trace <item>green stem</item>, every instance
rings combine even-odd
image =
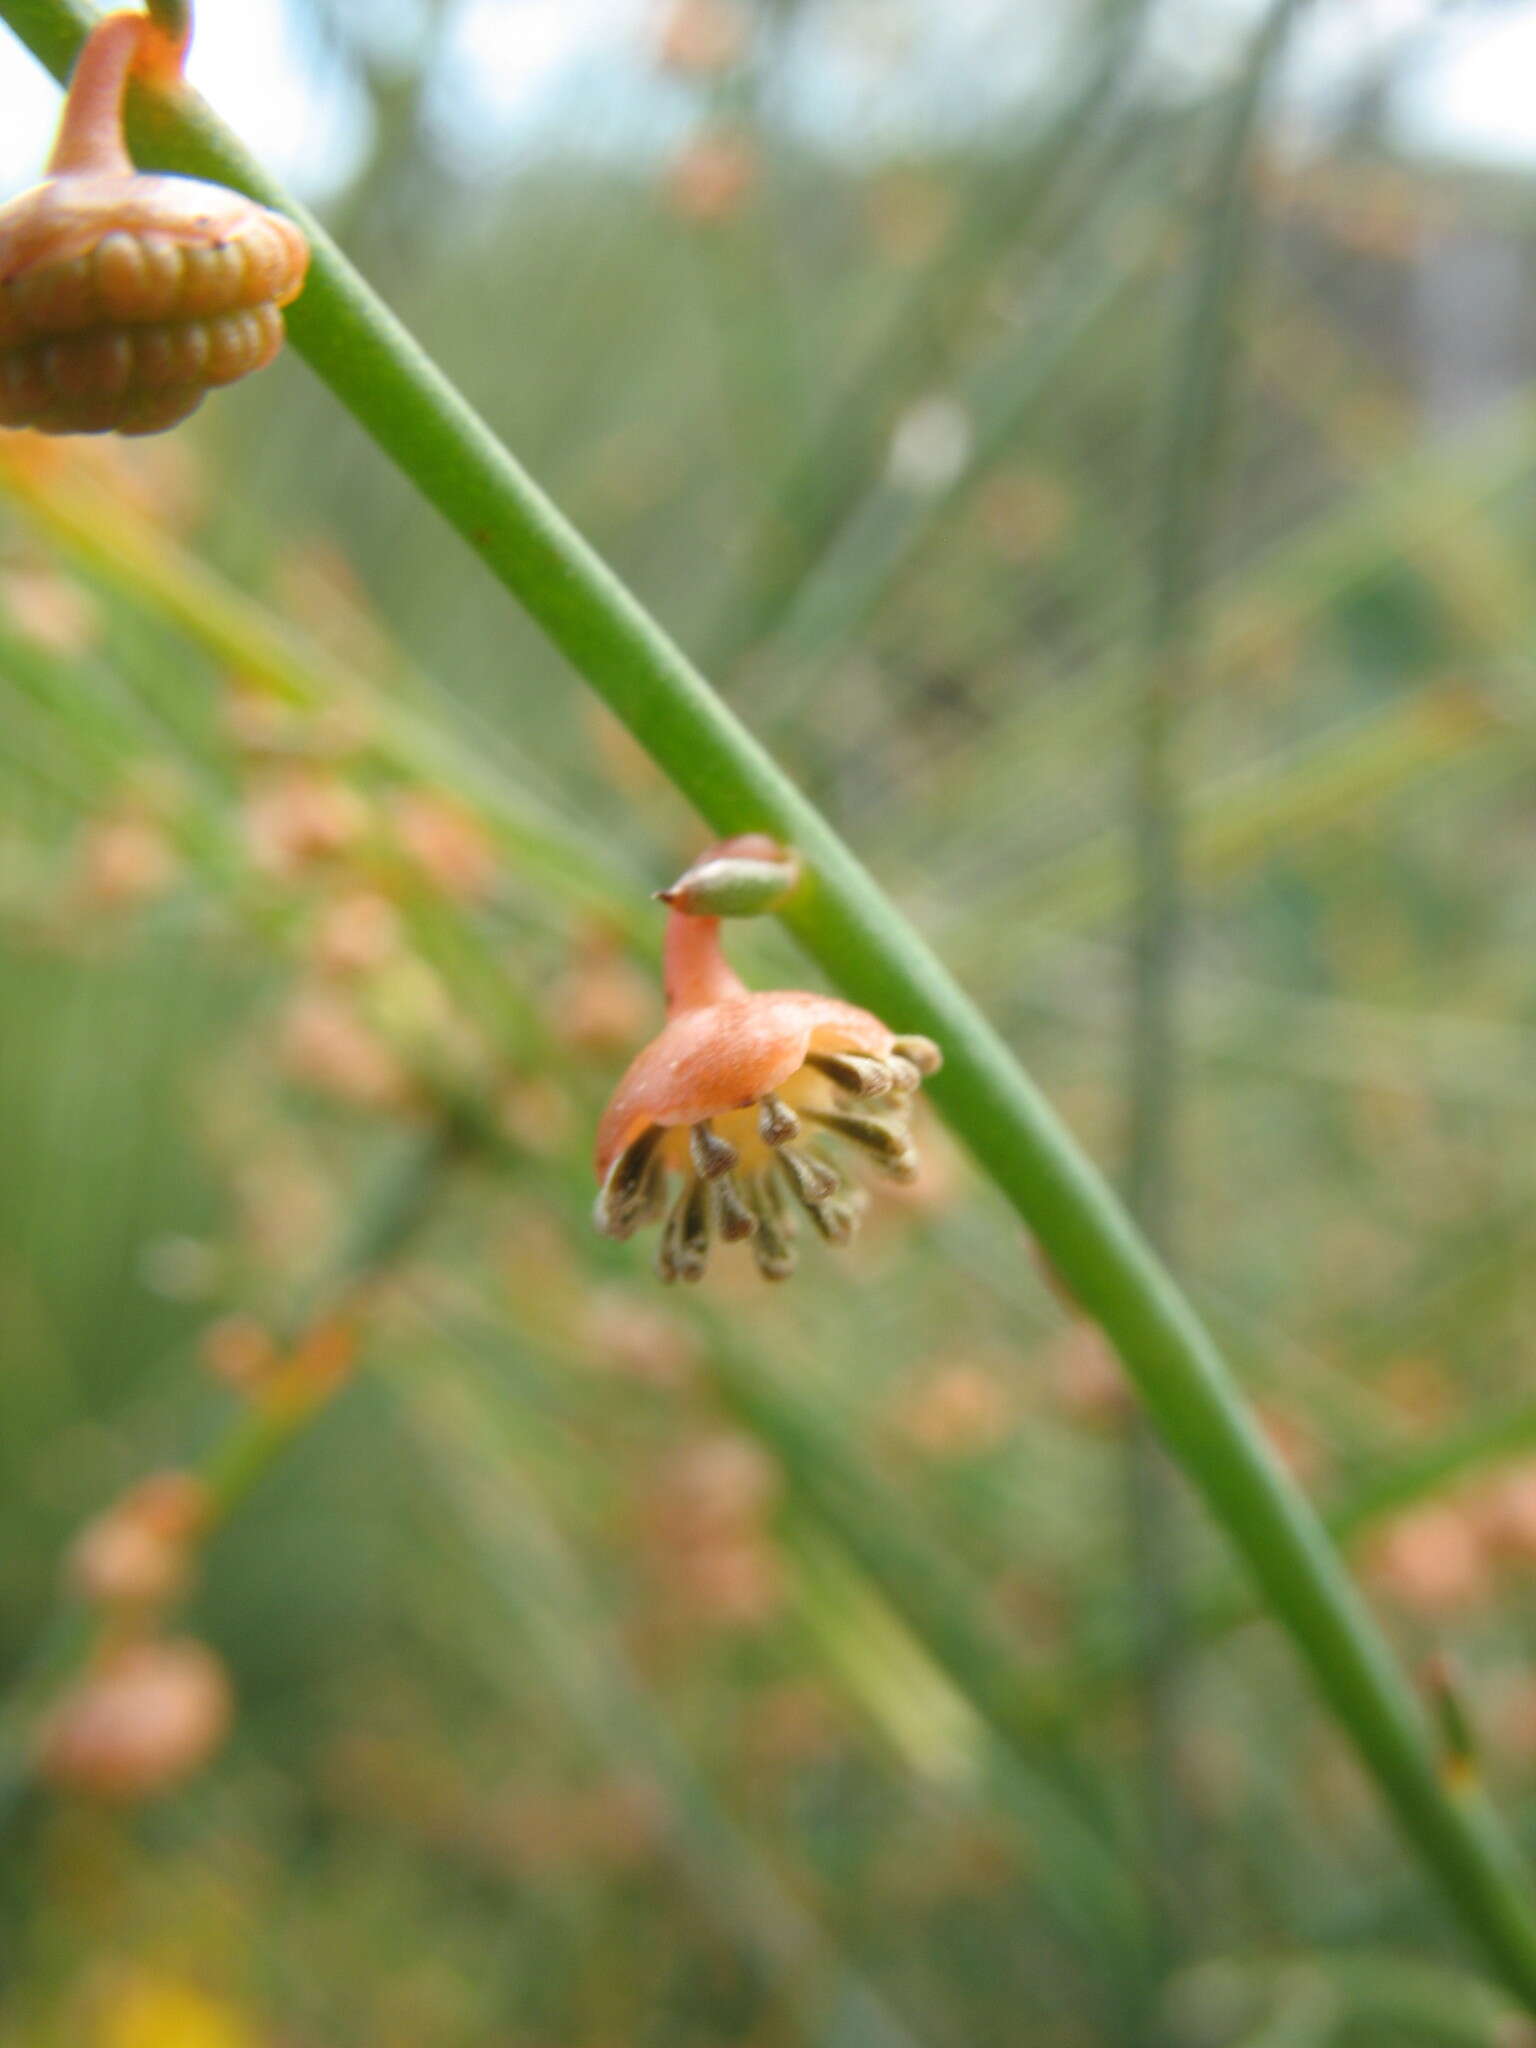
[[[316,247],[309,285],[289,319],[294,342],[346,406],[606,700],[719,834],[763,829],[800,849],[808,877],[785,921],[846,993],[943,1044],[949,1061],[933,1092],[959,1133],[1035,1233],[1064,1280],[1113,1340],[1173,1451],[1239,1550],[1422,1856],[1510,1984],[1536,2012],[1536,1922],[1512,1848],[1487,1815],[1449,1797],[1434,1765],[1419,1703],[1314,1514],[1275,1460],[1238,1396],[1217,1348],[1127,1215],[995,1033],[826,822],[728,710],[641,605],[571,527],[317,227],[306,221]],[[292,213],[298,212],[191,94],[182,92],[136,125],[137,143],[156,166],[221,177]],[[75,0],[0,0],[0,13],[50,65],[66,68],[88,17]]]
[[[815,433],[798,448],[771,488],[776,514],[768,531],[772,544],[758,550],[728,596],[710,644],[716,662],[731,663],[781,624],[868,486],[893,412],[941,372],[957,338],[971,322],[1005,248],[1022,246],[1037,235],[1041,213],[1077,159],[1103,144],[1103,117],[1132,64],[1149,10],[1148,0],[1106,0],[1085,31],[1085,61],[1046,129],[1019,158],[995,165],[952,229],[817,420]]]

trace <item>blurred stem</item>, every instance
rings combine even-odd
[[[571,527],[324,235],[263,172],[187,88],[152,100],[141,93],[132,133],[145,162],[230,182],[302,219],[315,249],[308,287],[288,318],[293,341],[337,396],[605,699],[718,834],[764,829],[802,853],[807,877],[784,921],[848,996],[943,1044],[948,1061],[933,1096],[1039,1241],[1069,1288],[1106,1329],[1173,1449],[1247,1563],[1420,1854],[1509,1983],[1536,2012],[1536,1926],[1523,1867],[1491,1817],[1447,1796],[1429,1746],[1421,1704],[1317,1520],[1249,1417],[1216,1346],[1140,1233],[985,1020],[836,834],[723,704],[656,622]],[[76,0],[0,0],[0,13],[50,65],[66,69],[89,17]]]
[[[517,1442],[501,1443],[487,1402],[475,1399],[466,1381],[415,1374],[392,1385],[412,1448],[439,1484],[442,1503],[462,1531],[467,1555],[507,1622],[511,1640],[487,1629],[474,1635],[499,1678],[510,1672],[518,1686],[546,1686],[609,1764],[617,1780],[655,1793],[665,1809],[660,1841],[708,1915],[725,1929],[757,1969],[765,1995],[793,2010],[808,2041],[830,2048],[917,2048],[915,2037],[864,1976],[850,1967],[720,1803],[651,1701],[577,1559],[530,1490],[526,1467],[508,1466]]]
[[[347,1227],[329,1259],[291,1306],[282,1333],[284,1360],[203,1460],[200,1473],[213,1495],[209,1531],[226,1521],[314,1417],[349,1381],[360,1321],[371,1285],[394,1265],[428,1217],[456,1143],[447,1131],[436,1130],[396,1141],[390,1156],[358,1194]]]
[[[641,938],[652,921],[638,918],[588,842],[542,810],[531,794],[517,789],[444,736],[421,715],[228,581],[74,464],[42,460],[22,437],[0,437],[0,488],[35,525],[91,576],[191,637],[221,665],[285,703],[311,711],[353,709],[358,713],[368,751],[383,764],[451,791],[485,815],[520,879],[535,882],[572,907],[597,911]]]
[[[775,510],[762,547],[724,603],[707,652],[711,664],[726,663],[753,646],[781,619],[883,460],[883,437],[894,411],[940,372],[955,337],[971,319],[994,274],[993,264],[1003,246],[1018,246],[1038,221],[1073,160],[1098,137],[1098,116],[1117,94],[1149,8],[1149,0],[1105,0],[1088,35],[1098,46],[1034,147],[984,181],[870,348],[823,409],[814,433],[771,484]]]
[[[1142,662],[1133,701],[1133,837],[1137,900],[1133,919],[1126,1200],[1131,1213],[1162,1257],[1173,1257],[1179,1081],[1177,985],[1185,919],[1179,729],[1197,652],[1196,604],[1233,348],[1233,319],[1248,207],[1248,159],[1266,85],[1299,9],[1299,0],[1274,0],[1258,31],[1201,180],[1202,210],[1184,296],[1174,323],[1161,452],[1156,463],[1150,525],[1152,560]],[[1131,1417],[1125,1449],[1128,1555],[1138,1627],[1139,1684],[1145,1737],[1144,1785],[1152,1879],[1172,1963],[1199,1908],[1198,1845],[1179,1787],[1184,1645],[1180,1619],[1180,1496],[1166,1456],[1143,1410]]]

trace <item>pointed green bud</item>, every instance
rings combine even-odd
[[[754,836],[742,850],[734,850],[731,842],[704,855],[668,889],[658,893],[658,900],[685,914],[706,917],[744,917],[762,914],[778,908],[797,885],[800,869],[793,853],[762,837]]]

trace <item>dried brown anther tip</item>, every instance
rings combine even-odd
[[[895,1085],[891,1067],[882,1059],[847,1053],[812,1052],[808,1056],[807,1063],[826,1076],[841,1092],[854,1097],[872,1097],[889,1093]]]
[[[693,1125],[690,1132],[690,1152],[696,1170],[702,1178],[712,1180],[730,1172],[738,1163],[739,1155],[736,1147],[716,1134],[707,1118]]]
[[[791,1142],[798,1137],[801,1128],[799,1116],[776,1096],[770,1094],[763,1098],[759,1106],[758,1129],[763,1142],[770,1147],[777,1147]]]

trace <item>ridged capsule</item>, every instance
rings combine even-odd
[[[74,73],[48,177],[0,209],[0,425],[60,433],[158,433],[190,415],[210,389],[236,381],[271,362],[283,340],[282,310],[302,289],[310,251],[300,230],[284,218],[225,187],[180,177],[138,173],[127,156],[121,127],[123,90],[141,46],[157,35],[144,16],[120,13],[103,19],[88,39]]]

